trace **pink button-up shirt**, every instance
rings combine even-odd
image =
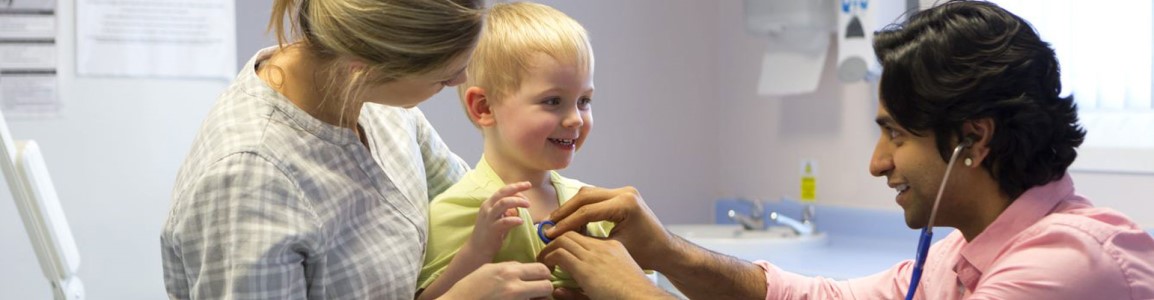
[[[915,299],[1154,299],[1154,239],[1119,212],[1104,208],[1096,208],[1086,199],[1074,193],[1073,182],[1067,174],[1060,180],[1028,190],[1011,204],[1003,213],[972,241],[967,242],[957,230],[931,247]],[[767,272],[767,299],[902,299],[907,292],[914,264],[913,260],[906,260],[883,272],[869,276],[845,281],[836,281],[820,277],[812,278],[784,271],[764,261],[755,262]]]

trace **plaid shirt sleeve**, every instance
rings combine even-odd
[[[317,253],[311,253],[320,239],[317,218],[298,187],[278,168],[262,157],[249,153],[240,153],[231,155],[216,163],[177,198],[168,233],[161,236],[165,282],[171,299],[307,299],[305,260]]]
[[[430,201],[461,179],[469,169],[468,165],[458,156],[449,149],[423,114],[419,109],[413,109],[416,120],[417,136],[425,166],[428,191],[428,201]]]

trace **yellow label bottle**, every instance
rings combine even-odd
[[[806,203],[811,203],[816,201],[816,162],[812,160],[806,160],[802,162],[801,182],[800,189],[801,187],[800,198],[801,202]]]

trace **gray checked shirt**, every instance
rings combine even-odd
[[[446,147],[420,111],[366,103],[358,120],[366,132],[369,148],[362,144],[352,130],[333,126],[313,118],[263,83],[255,74],[254,65],[268,56],[271,49],[262,50],[246,65],[209,114],[176,180],[169,218],[164,225],[161,240],[165,284],[170,299],[412,299],[427,240],[427,211],[429,199],[449,188],[469,167]]]

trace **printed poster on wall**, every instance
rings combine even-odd
[[[236,74],[236,39],[235,0],[77,0],[77,76],[90,77],[110,77],[208,79],[230,80]]]
[[[58,87],[57,76],[55,0],[0,0],[0,109],[9,117],[26,117],[53,116],[59,114],[60,104],[57,91]]]

